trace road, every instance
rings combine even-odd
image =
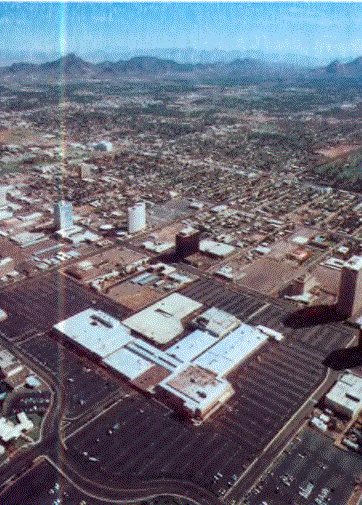
[[[52,399],[49,411],[45,417],[42,428],[42,438],[39,442],[16,452],[8,463],[0,466],[0,494],[4,484],[17,478],[29,468],[35,459],[44,456],[83,492],[101,500],[130,500],[145,499],[158,495],[175,495],[187,498],[201,505],[219,505],[223,502],[230,503],[239,503],[242,497],[268,467],[312,411],[316,400],[320,398],[329,388],[335,380],[335,374],[330,372],[318,389],[311,396],[244,473],[234,487],[223,497],[219,498],[209,491],[193,483],[176,479],[161,479],[144,481],[124,482],[95,470],[94,466],[86,467],[83,460],[79,462],[77,454],[63,445],[61,429],[63,417],[66,411],[65,400],[65,390],[62,384],[41,365],[23,354],[15,344],[4,341],[2,345],[43,378],[52,389]],[[85,421],[84,417],[76,427],[81,428],[80,423]],[[99,407],[105,408],[106,404]],[[61,467],[57,466],[61,462]]]
[[[65,391],[63,385],[54,377],[49,374],[42,366],[23,355],[16,346],[4,341],[3,346],[20,359],[33,370],[37,372],[52,388],[53,394],[51,405],[42,425],[42,439],[37,443],[20,450],[15,453],[9,462],[0,466],[0,493],[4,490],[8,483],[15,480],[31,467],[35,459],[44,456],[81,490],[99,499],[129,500],[146,499],[154,496],[174,494],[191,500],[201,505],[220,505],[219,499],[209,491],[192,483],[175,479],[168,479],[141,481],[133,483],[131,488],[129,482],[122,482],[118,479],[113,479],[109,476],[95,471],[93,466],[88,471],[84,466],[84,461],[77,461],[77,454],[65,448],[61,442],[62,438],[60,433],[61,421],[65,411]],[[61,469],[57,466],[61,460]]]
[[[291,438],[310,415],[317,402],[330,388],[334,383],[339,373],[329,370],[324,380],[317,389],[312,394],[284,427],[280,431],[244,473],[239,480],[236,485],[225,497],[228,503],[238,503],[245,494],[253,485],[280,453]]]

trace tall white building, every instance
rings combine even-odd
[[[144,230],[146,227],[146,209],[145,202],[138,202],[133,206],[128,208],[128,233],[132,234]]]
[[[345,262],[342,268],[338,299],[336,307],[338,312],[348,317],[355,316],[362,308],[362,256],[354,256]]]
[[[73,225],[72,203],[62,200],[55,203],[54,206],[54,223],[57,230],[62,230],[71,228]]]

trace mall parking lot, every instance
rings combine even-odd
[[[68,412],[67,417],[72,418],[76,417],[96,403],[104,400],[111,394],[121,390],[126,393],[130,390],[129,386],[122,380],[117,380],[106,374],[104,370],[97,367],[88,361],[84,356],[78,355],[65,348],[58,342],[50,336],[44,335],[30,338],[21,344],[21,349],[28,355],[33,358],[42,365],[59,380],[63,382],[67,395],[67,402]]]
[[[279,343],[269,343],[257,353],[257,357],[253,357],[246,363],[233,372],[229,378],[236,392],[229,402],[230,408],[222,410],[222,415],[216,419],[220,433],[229,434],[239,440],[241,444],[249,447],[248,451],[250,455],[255,455],[257,451],[261,450],[291,416],[304,402],[324,377],[325,369],[321,364],[322,353],[307,347],[296,341],[286,341]]]
[[[7,488],[0,496],[0,503],[4,505],[78,505],[82,503],[88,505],[104,505],[104,501],[95,499],[80,491],[51,465],[48,462],[44,461],[37,465],[21,477],[12,485]],[[117,501],[112,504],[117,505]]]
[[[260,481],[246,503],[250,505],[260,505],[261,503],[271,505],[289,504],[318,505],[345,505],[353,490],[356,481],[361,479],[362,471],[362,459],[354,453],[343,451],[332,445],[332,440],[314,429],[308,427],[294,439],[267,474],[266,478]]]
[[[353,336],[353,329],[341,323],[333,323],[306,326],[298,328],[291,328],[285,322],[289,315],[298,309],[286,303],[281,306],[278,300],[274,301],[260,295],[233,291],[222,284],[213,280],[199,279],[182,290],[182,294],[204,304],[206,308],[213,306],[217,307],[236,316],[242,321],[256,326],[261,325],[274,329],[291,339],[300,341],[315,348],[325,352],[325,356],[332,351],[346,346]]]
[[[0,332],[7,338],[11,340],[19,340],[24,339],[33,331],[48,331],[56,323],[76,313],[91,307],[102,310],[121,320],[129,314],[127,310],[107,299],[82,287],[68,277],[64,276],[57,272],[52,272],[46,276],[26,281],[10,288],[0,293],[0,307],[10,314],[7,320],[0,322]],[[16,314],[12,313],[16,306]]]
[[[173,412],[153,401],[140,396],[125,398],[99,418],[87,425],[84,429],[66,440],[67,447],[77,453],[77,459],[83,458],[85,464],[92,464],[106,473],[129,479],[144,477],[155,478],[164,476],[190,480],[201,484],[218,494],[225,491],[235,480],[242,467],[244,452],[233,438],[224,436],[206,425],[196,427],[185,422],[180,422],[174,418]]]
[[[206,308],[213,306],[217,307],[236,316],[243,321],[266,304],[262,296],[260,297],[250,295],[238,292],[231,291],[222,284],[212,280],[202,279],[196,281],[182,290],[181,291],[182,294],[204,304]]]

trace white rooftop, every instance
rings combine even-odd
[[[187,336],[166,350],[167,354],[177,359],[181,362],[187,362],[191,361],[217,342],[217,339],[209,333],[205,331],[199,330],[195,330]]]
[[[189,410],[194,413],[198,410],[202,412],[206,411],[219,400],[224,402],[233,392],[231,385],[224,379],[215,376],[208,371],[194,365],[186,364],[177,369],[174,373],[162,381],[159,385],[162,389],[181,399],[185,407]]]
[[[2,210],[0,213],[0,220],[3,220],[8,219],[12,217],[13,217],[13,212],[10,212],[6,210]]]
[[[14,356],[11,353],[4,349],[1,349],[0,352],[0,368],[2,369],[12,364],[16,361]]]
[[[156,341],[160,343],[167,343],[182,333],[184,328],[181,320],[185,317],[202,307],[202,304],[178,293],[174,293],[169,296],[124,320],[123,324],[148,338]]]
[[[352,256],[351,258],[344,263],[344,266],[354,270],[359,271],[362,269],[362,256]]]
[[[25,247],[29,245],[33,244],[46,238],[46,237],[44,233],[32,233],[25,231],[12,236],[11,235],[11,240],[15,242],[21,246],[21,247]]]
[[[199,250],[202,252],[211,254],[211,255],[223,257],[231,253],[235,250],[235,247],[222,243],[207,239],[205,239],[200,241]]]
[[[217,337],[222,337],[226,335],[239,326],[240,322],[235,316],[215,307],[212,307],[201,314],[194,319],[193,323],[202,328],[206,330]]]
[[[309,242],[309,238],[302,235],[295,235],[291,240],[292,242],[297,244],[300,245],[305,245]]]
[[[78,344],[101,357],[104,358],[119,349],[127,343],[133,340],[128,329],[123,326],[119,321],[103,311],[91,309],[87,309],[58,323],[53,328]]]
[[[350,412],[352,416],[356,415],[362,408],[362,378],[350,373],[349,373],[342,376],[326,396],[326,399],[339,405]]]
[[[179,361],[165,352],[157,348],[151,344],[139,338],[135,338],[133,341],[127,344],[126,348],[133,353],[145,359],[146,360],[162,366],[168,370],[172,372],[180,365]]]
[[[113,353],[105,358],[103,362],[111,367],[125,376],[131,381],[155,365],[150,361],[145,359],[126,348],[121,348],[121,349]]]
[[[224,338],[220,340],[212,347],[195,359],[193,363],[214,372],[219,376],[223,376],[230,372],[233,368],[241,363],[244,359],[250,355],[265,342],[268,340],[269,336],[259,331],[255,327],[242,323],[239,327]]]

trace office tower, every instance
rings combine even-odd
[[[362,256],[354,256],[345,262],[342,268],[339,292],[336,308],[338,312],[339,312],[347,317],[355,316],[362,308]]]
[[[145,202],[138,202],[133,206],[128,208],[128,233],[132,234],[144,230],[146,227],[146,209]]]
[[[72,203],[62,200],[55,203],[54,206],[54,223],[57,230],[65,229],[69,228],[73,226]]]

